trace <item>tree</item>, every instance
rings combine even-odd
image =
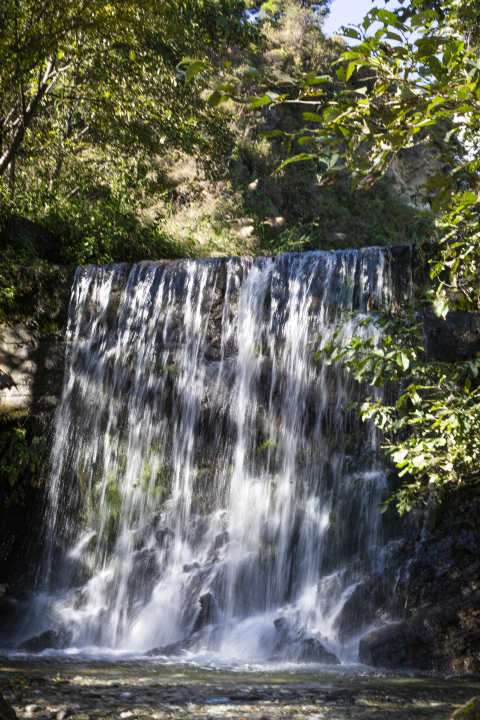
[[[55,181],[67,151],[66,147],[93,137],[96,142],[124,152],[129,145],[138,144],[148,148],[159,147],[167,134],[185,144],[199,142],[199,123],[192,122],[192,106],[198,108],[199,103],[192,93],[182,94],[184,72],[178,67],[184,57],[200,52],[217,51],[230,42],[248,43],[257,33],[245,17],[245,6],[242,0],[136,0],[113,0],[109,4],[94,0],[71,3],[58,0],[6,0],[1,11],[0,41],[0,178],[10,166],[11,182],[13,187],[16,158],[28,138],[34,151],[44,153],[53,146],[56,156],[51,181]]]

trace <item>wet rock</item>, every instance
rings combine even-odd
[[[332,665],[336,665],[340,664],[340,660],[332,653],[328,651],[318,639],[314,638],[308,638],[301,641],[298,650],[294,659],[298,660],[300,662],[309,662],[322,663]]]
[[[188,649],[188,639],[183,639],[177,642],[166,645],[153,648],[145,653],[146,655],[151,657],[160,656],[176,656],[182,653],[182,651]]]
[[[28,714],[34,714],[42,711],[43,709],[41,705],[35,704],[30,704],[25,707],[25,712]]]
[[[415,616],[402,622],[397,622],[371,631],[361,639],[359,647],[359,660],[366,665],[395,669],[408,668],[426,670],[443,668],[447,664],[443,651],[444,637],[450,628],[455,626],[457,619],[456,611],[450,607],[443,608],[435,607],[422,611]]]
[[[448,669],[458,674],[469,675],[480,675],[480,660],[473,656],[462,657],[451,660],[448,666]]]
[[[329,652],[319,640],[313,636],[308,637],[305,629],[294,622],[284,617],[275,619],[274,624],[276,631],[276,638],[274,646],[274,659],[279,659],[300,662],[312,662],[330,664],[340,664],[339,660],[333,653]]]
[[[457,310],[450,311],[446,318],[437,318],[433,311],[425,311],[423,316],[426,339],[426,349],[430,357],[447,362],[463,361],[475,358],[480,348],[480,313]]]
[[[61,708],[57,711],[55,716],[57,720],[66,720],[66,718],[73,716],[75,713],[74,709],[70,707],[66,706]]]
[[[476,696],[469,701],[464,705],[456,710],[451,716],[451,720],[480,720],[480,696]]]
[[[168,546],[173,540],[175,536],[174,532],[170,528],[166,527],[158,527],[155,532],[155,536],[156,540],[159,545]]]
[[[351,637],[365,631],[373,622],[375,615],[375,608],[373,596],[373,589],[370,583],[361,583],[355,587],[350,597],[345,603],[337,618],[335,625],[340,641],[344,642]]]
[[[228,531],[225,530],[224,532],[218,534],[215,538],[212,549],[214,553],[215,553],[227,543],[229,539],[229,535]]]
[[[17,720],[17,716],[14,709],[6,701],[2,693],[0,691],[0,720]]]
[[[183,572],[185,573],[189,573],[200,568],[200,564],[196,562],[193,563],[184,565],[183,568]]]
[[[178,641],[167,645],[151,649],[145,654],[148,656],[177,656],[186,651],[193,651],[201,648],[209,650],[217,650],[220,643],[221,635],[221,631],[219,627],[208,626],[201,631],[193,632],[189,636]]]
[[[70,641],[70,634],[64,631],[47,630],[27,640],[19,645],[17,649],[29,652],[41,652],[47,649],[62,649],[68,646]]]
[[[200,611],[198,614],[192,629],[192,634],[193,634],[201,630],[205,627],[217,623],[220,617],[221,608],[218,600],[210,593],[206,593],[199,597]]]

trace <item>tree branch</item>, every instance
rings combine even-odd
[[[50,59],[42,79],[39,83],[36,91],[30,100],[28,105],[22,113],[22,116],[9,146],[0,158],[0,178],[4,173],[9,165],[15,157],[24,137],[26,130],[43,98],[52,86],[58,77],[58,73],[55,69],[55,59]]]

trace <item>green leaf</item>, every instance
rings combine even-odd
[[[437,296],[433,303],[434,313],[439,317],[445,318],[448,313],[449,309],[448,300],[443,296]]]
[[[353,38],[351,39],[361,40],[361,35],[356,29],[342,26],[341,28],[342,34],[346,37]]]
[[[254,109],[263,106],[272,102],[271,98],[266,93],[262,96],[257,98],[249,98],[250,104],[249,108]]]
[[[346,81],[348,82],[352,75],[356,67],[356,63],[352,61],[349,64],[346,75]]]
[[[323,84],[327,83],[332,82],[332,77],[329,75],[316,76],[316,72],[313,71],[304,76],[303,81],[306,84],[310,86],[314,86],[319,84]]]
[[[259,133],[259,137],[265,138],[274,137],[288,137],[288,136],[285,132],[281,130],[276,129],[271,131],[267,131]]]
[[[216,89],[208,98],[207,103],[211,107],[215,107],[227,100],[230,99],[229,96],[221,93]]]
[[[390,24],[396,27],[399,23],[398,19],[394,13],[381,8],[378,12],[378,16],[379,20],[385,24]]]
[[[315,159],[317,156],[314,154],[301,153],[293,157],[289,158],[283,162],[281,164],[277,169],[276,172],[280,171],[282,169],[287,165],[293,162],[305,161],[306,160]]]
[[[210,63],[206,61],[197,60],[190,63],[187,67],[185,74],[185,82],[187,83],[199,73],[204,71],[205,69],[210,68]]]
[[[435,197],[432,204],[432,211],[436,214],[440,213],[447,209],[451,202],[453,194],[451,188],[446,188],[448,189],[441,190]]]

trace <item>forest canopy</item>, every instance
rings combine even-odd
[[[345,46],[339,38],[326,38],[322,26],[329,4],[287,0],[258,3],[230,0],[113,2],[107,5],[91,0],[76,5],[26,0],[5,3],[1,28],[0,131],[0,221],[3,227],[0,239],[10,263],[48,261],[75,263],[139,260],[148,258],[252,253],[424,241],[434,232],[428,213],[413,211],[389,178],[363,198],[351,193],[346,182],[331,189],[318,187],[316,162],[271,175],[284,158],[284,150],[258,136],[273,125],[287,132],[302,127],[302,112],[293,107],[251,112],[235,103],[217,108],[208,102],[212,89],[228,66],[242,71],[242,89],[246,94],[255,92],[255,82],[247,77],[252,68],[277,74],[326,73]],[[211,64],[212,71],[186,78],[186,69],[195,58]],[[4,272],[4,284],[13,289]]]

